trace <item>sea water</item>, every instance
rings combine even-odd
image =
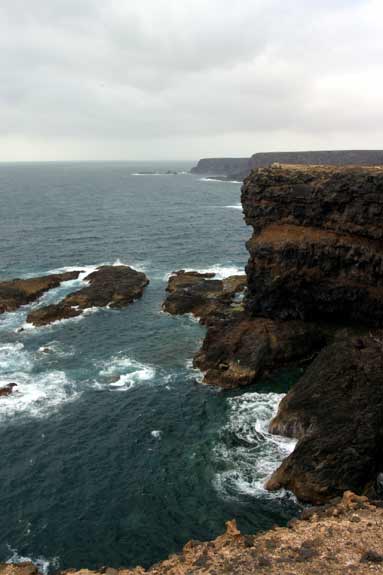
[[[214,271],[219,278],[243,272],[247,257],[245,243],[252,231],[243,223],[239,183],[214,181],[188,174],[190,164],[141,163],[76,163],[0,164],[0,279],[31,276],[75,269],[82,271],[78,279],[63,283],[31,306],[0,316],[0,384],[17,383],[15,395],[0,399],[0,561],[32,559],[44,570],[73,567],[130,566],[140,564],[147,566],[180,549],[189,539],[208,540],[223,532],[225,521],[235,518],[243,532],[253,533],[287,521],[297,511],[297,504],[288,493],[271,494],[264,490],[264,481],[293,447],[293,442],[271,436],[266,427],[295,374],[286,372],[249,389],[230,393],[199,384],[202,375],[192,368],[192,358],[204,336],[204,329],[191,316],[173,317],[160,310],[170,272],[180,269]],[[151,280],[142,299],[123,310],[91,309],[81,316],[39,329],[25,323],[29,308],[52,303],[85,284],[85,276],[102,264],[127,264],[145,272]]]

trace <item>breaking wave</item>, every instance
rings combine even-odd
[[[155,370],[152,366],[143,364],[127,357],[115,356],[99,371],[100,381],[95,383],[96,388],[103,388],[107,387],[115,390],[124,391],[128,390],[140,383],[152,380],[156,374]]]
[[[271,419],[275,415],[283,394],[271,393],[246,393],[242,395],[228,399],[229,409],[229,418],[214,453],[219,470],[213,483],[223,497],[235,497],[241,494],[265,498],[286,497],[286,492],[282,491],[275,493],[268,492],[264,486],[266,480],[281,463],[294,449],[296,441],[288,438],[272,435],[268,432],[268,426]]]

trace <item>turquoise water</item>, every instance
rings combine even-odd
[[[81,277],[101,263],[125,263],[146,272],[151,280],[143,298],[125,310],[93,310],[80,318],[60,322],[50,327],[19,330],[24,324],[28,308],[0,316],[0,385],[16,381],[19,393],[0,402],[0,561],[28,557],[48,568],[149,565],[180,549],[188,539],[209,539],[223,532],[225,520],[236,518],[243,531],[254,532],[285,521],[297,511],[294,501],[286,495],[269,495],[263,488],[263,481],[292,447],[290,442],[269,437],[266,426],[293,375],[287,373],[262,386],[242,392],[225,393],[197,383],[201,375],[191,368],[191,360],[205,332],[191,317],[172,317],[160,311],[169,272],[183,268],[217,271],[219,277],[243,271],[246,260],[245,242],[250,235],[239,208],[240,185],[234,183],[210,182],[183,172],[176,175],[134,175],[141,171],[189,170],[189,164],[71,163],[67,164],[0,164],[0,278],[23,277],[71,268],[85,270],[79,280],[67,283],[45,295],[38,304],[55,301],[83,284]],[[113,375],[121,375],[117,386],[110,382]]]

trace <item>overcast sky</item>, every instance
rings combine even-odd
[[[0,0],[0,160],[163,159],[195,159],[205,156],[248,156],[257,151],[352,148],[383,148],[383,0]]]

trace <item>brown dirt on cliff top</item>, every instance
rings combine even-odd
[[[238,530],[234,521],[227,523],[227,532],[213,541],[204,543],[192,541],[186,544],[182,552],[154,566],[147,571],[140,567],[132,569],[118,569],[104,568],[100,573],[84,569],[76,571],[66,571],[67,575],[142,575],[310,575],[365,575],[383,574],[383,503],[371,503],[364,497],[359,497],[348,491],[337,504],[303,510],[301,519],[291,521],[288,528],[275,528],[265,533],[254,536],[242,535]],[[26,566],[0,565],[0,575],[34,575],[35,571],[28,570]]]

